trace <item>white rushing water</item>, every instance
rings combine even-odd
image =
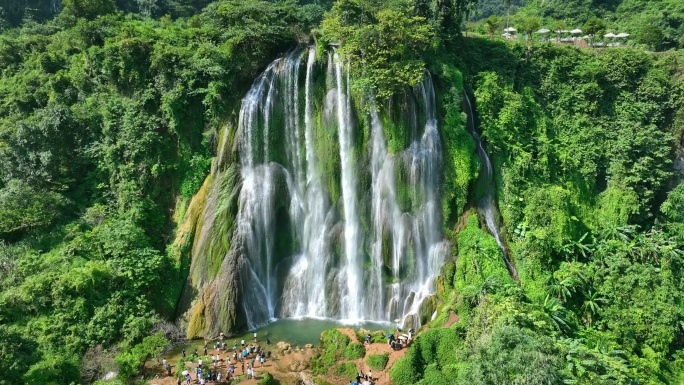
[[[436,120],[435,96],[430,76],[407,92],[407,108],[402,110],[406,121],[412,122],[409,146],[395,153],[388,150],[381,113],[374,109],[367,118],[369,123],[368,156],[364,156],[350,95],[351,74],[337,53],[327,55],[327,81],[325,74],[316,75],[316,50],[312,49],[294,52],[272,63],[256,81],[243,100],[237,136],[242,185],[236,227],[245,244],[231,246],[245,249],[240,258],[241,299],[249,328],[253,328],[277,317],[309,317],[338,319],[354,322],[365,320],[389,321],[413,316],[414,325],[422,302],[435,292],[434,280],[449,253],[449,246],[442,234],[442,206],[440,189],[442,174],[442,146]],[[333,201],[329,175],[323,171],[332,159],[337,159],[339,175],[333,180],[341,192],[339,201]],[[335,134],[339,154],[322,153],[319,138]],[[410,207],[401,203],[399,188],[412,197]],[[299,76],[303,66],[305,71],[303,85]],[[361,203],[366,196],[371,200],[366,206]],[[362,180],[368,180],[371,184],[363,188]]]
[[[494,237],[502,253],[503,259],[510,274],[514,279],[518,279],[517,271],[514,266],[510,263],[503,238],[497,220],[499,213],[494,198],[495,190],[493,170],[491,162],[489,157],[485,150],[480,137],[474,125],[474,116],[471,103],[468,95],[464,93],[465,101],[469,111],[468,127],[476,145],[476,151],[480,160],[484,166],[484,172],[480,177],[479,184],[484,187],[484,194],[477,204],[477,209],[485,219],[485,223],[490,232]]]
[[[337,116],[341,166],[341,180],[344,214],[344,223],[345,255],[346,261],[342,278],[343,284],[346,288],[346,292],[342,297],[342,318],[350,320],[362,319],[363,315],[360,311],[363,307],[362,300],[360,294],[362,273],[359,265],[358,256],[360,249],[360,226],[357,209],[356,174],[356,166],[353,151],[353,135],[351,123],[349,99],[344,91],[345,87],[342,74],[344,65],[336,52],[334,58],[336,84],[337,106],[336,112]]]

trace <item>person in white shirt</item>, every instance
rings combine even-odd
[[[198,360],[198,365],[201,369],[202,365],[203,362],[201,358]]]
[[[167,366],[167,361],[165,357],[162,361],[162,365],[165,370]]]

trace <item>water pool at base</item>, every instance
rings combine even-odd
[[[388,331],[396,326],[390,322],[363,322],[355,324],[346,324],[338,320],[324,319],[302,318],[304,319],[278,319],[256,330],[259,344],[267,351],[272,349],[280,340],[296,346],[303,346],[307,344],[312,344],[316,346],[320,345],[320,336],[323,331],[339,327],[349,327],[357,330],[361,328],[372,331]],[[202,356],[205,339],[191,340],[188,344],[177,346],[163,356],[175,361],[181,357],[182,349],[186,349],[186,354],[190,355],[196,350]],[[237,341],[238,347],[242,338],[248,343],[253,341],[253,331],[247,331],[224,339],[231,350],[233,341]],[[208,346],[210,353],[214,352],[212,339]],[[265,345],[266,338],[270,340],[271,348]]]
[[[257,330],[258,339],[263,342],[268,338],[273,345],[279,341],[284,341],[294,345],[302,346],[306,344],[318,345],[320,342],[320,336],[323,331],[334,328],[341,327],[349,327],[357,330],[361,328],[373,331],[382,330],[387,331],[395,326],[390,323],[364,322],[357,324],[345,324],[337,320],[328,319],[324,319],[302,318],[304,319],[279,319]],[[251,341],[254,338],[252,332],[239,336],[238,341],[243,338],[247,341]],[[228,339],[235,340],[235,336]]]

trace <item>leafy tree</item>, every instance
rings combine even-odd
[[[381,8],[377,10],[357,0],[338,1],[322,23],[322,33],[327,42],[342,42],[339,52],[343,54],[344,60],[356,63],[354,67],[361,78],[363,88],[374,93],[379,102],[384,102],[394,93],[403,89],[405,85],[414,85],[424,77],[425,64],[420,57],[430,45],[434,32],[425,22],[425,18],[411,15],[410,8],[405,7]]]
[[[11,180],[4,188],[0,189],[0,234],[5,233],[10,233],[29,230],[48,226],[54,223],[59,216],[61,208],[67,205],[67,201],[61,194],[54,192],[41,192],[21,180]]]
[[[116,361],[119,367],[119,377],[126,381],[134,374],[141,371],[146,361],[152,358],[158,358],[162,351],[168,346],[169,342],[161,332],[151,336],[145,337],[142,342],[132,347],[132,348],[116,357]]]
[[[500,384],[504,383],[515,384],[560,384],[561,380],[555,369],[559,361],[554,351],[550,339],[536,338],[530,332],[514,327],[503,327],[493,330],[492,334],[482,339],[474,348],[474,352],[468,359],[468,364],[458,380],[458,384]]]
[[[63,0],[64,11],[77,17],[80,17],[88,19],[92,19],[98,16],[106,15],[115,11],[115,4],[113,0]]]
[[[681,183],[669,193],[667,198],[661,206],[661,211],[666,217],[667,221],[666,225],[672,234],[680,238],[684,237],[684,183]]]
[[[604,21],[600,18],[596,17],[592,17],[586,21],[583,27],[583,32],[589,35],[598,36],[602,36],[606,29]]]
[[[644,24],[638,31],[636,35],[636,40],[637,42],[645,45],[654,50],[657,50],[663,42],[664,36],[663,32],[661,28],[655,25],[651,24]]]
[[[490,37],[494,37],[497,33],[500,27],[500,22],[499,18],[495,15],[490,15],[485,21],[484,27],[486,32]]]
[[[7,385],[22,382],[22,378],[28,369],[37,359],[35,355],[36,347],[36,343],[30,339],[28,339],[6,325],[0,325],[0,365],[2,365],[2,370],[3,374],[0,378],[0,385]]]
[[[519,30],[524,32],[528,36],[533,32],[537,30],[541,27],[541,23],[540,23],[538,18],[534,16],[528,16],[521,19],[518,24]]]

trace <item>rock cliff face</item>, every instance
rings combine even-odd
[[[212,166],[212,171],[197,194],[189,204],[184,224],[180,226],[176,243],[183,243],[189,245],[191,262],[188,276],[179,305],[178,312],[182,322],[186,328],[188,339],[203,336],[215,336],[222,332],[246,326],[246,320],[244,314],[238,306],[240,296],[239,261],[244,252],[244,238],[234,231],[233,222],[236,214],[240,187],[234,159],[236,155],[231,139],[234,131],[229,124],[221,135],[219,153]]]

